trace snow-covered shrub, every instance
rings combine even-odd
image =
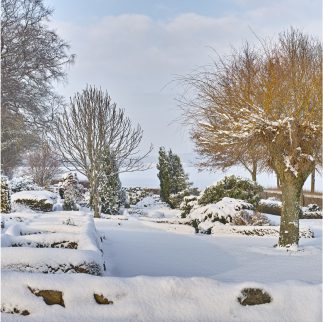
[[[20,177],[15,177],[10,180],[10,187],[12,192],[14,193],[22,191],[30,191],[41,190],[41,189],[34,181],[31,176],[18,176]]]
[[[75,210],[79,210],[78,204],[82,199],[84,191],[84,187],[78,182],[77,174],[75,173],[70,172],[70,173],[65,174],[63,178],[63,182],[60,185],[60,195],[63,195],[64,198],[63,209],[67,211]]]
[[[0,212],[5,213],[9,213],[11,210],[11,202],[9,185],[7,177],[3,176],[1,176],[1,197]]]
[[[257,226],[266,225],[270,225],[270,221],[263,215],[254,211],[254,206],[251,204],[241,200],[226,197],[214,204],[209,204],[205,206],[201,206],[195,205],[191,211],[186,217],[186,224],[192,225],[198,232],[203,233],[210,234],[214,226],[220,224]]]
[[[308,206],[304,207],[302,207],[302,213],[301,218],[308,219],[322,219],[323,215],[322,210],[317,204],[309,204]]]
[[[250,211],[252,214],[254,209],[253,205],[242,200],[225,197],[217,203],[209,204],[208,205],[194,208],[191,212],[187,217],[194,219],[198,219],[200,222],[208,220],[213,222],[217,221],[226,222],[232,222],[233,217],[239,215],[243,211]]]
[[[32,209],[33,210],[39,211],[48,212],[53,210],[53,205],[56,201],[57,197],[56,194],[53,193],[49,191],[44,190],[42,191],[22,191],[12,194],[11,198],[13,203],[26,206]]]
[[[265,226],[270,225],[270,222],[268,218],[264,215],[258,212],[257,212],[250,214],[250,213],[246,211],[242,211],[236,215],[232,218],[232,223],[233,225],[246,226],[250,226],[248,225],[255,226]]]
[[[186,218],[186,217],[190,212],[193,208],[194,206],[198,205],[198,203],[197,198],[199,197],[193,195],[189,195],[184,197],[182,203],[181,203],[179,208],[181,211],[181,216],[182,218]]]
[[[140,187],[133,187],[129,188],[125,188],[125,189],[127,196],[127,202],[129,206],[134,205],[135,205],[144,198],[149,195],[149,192],[148,192],[144,189]]]
[[[192,196],[193,196],[197,197],[199,194],[199,192],[197,188],[188,188],[186,189],[181,191],[175,194],[171,194],[169,197],[168,202],[172,209],[173,208],[180,208],[181,205],[185,197]]]
[[[249,180],[238,177],[231,175],[233,176],[227,176],[223,179],[219,181],[215,184],[205,189],[198,201],[199,205],[205,205],[219,202],[222,198],[227,197],[243,200],[255,206],[259,203],[260,199],[260,195],[263,190],[261,186],[254,182]]]

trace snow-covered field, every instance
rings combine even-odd
[[[7,232],[2,246],[8,246],[14,242],[52,242],[68,238],[79,244],[78,249],[32,248],[33,244],[22,247],[2,247],[2,310],[8,312],[18,309],[31,312],[26,316],[15,314],[2,313],[2,321],[145,321],[149,322],[178,321],[224,322],[228,321],[317,322],[322,320],[321,302],[322,298],[322,220],[306,219],[300,221],[302,228],[311,228],[316,238],[301,238],[299,251],[288,252],[273,247],[278,237],[266,236],[250,236],[219,234],[205,235],[195,233],[194,227],[169,223],[179,215],[178,211],[170,209],[161,204],[157,206],[142,204],[144,212],[125,215],[94,220],[95,228],[86,213],[78,212],[57,212],[49,213],[19,212],[8,214],[3,233]],[[103,277],[86,274],[50,274],[19,272],[6,268],[7,261],[28,259],[32,251],[48,252],[45,259],[51,263],[62,259],[68,262],[74,259],[67,254],[76,253],[80,256],[89,256],[90,247],[98,260],[107,263],[106,271],[102,270]],[[242,288],[259,287],[270,294],[273,302],[254,306],[241,306],[237,300]],[[62,292],[65,307],[58,305],[47,306],[41,297],[35,297],[28,288],[42,290],[58,290]],[[94,299],[94,293],[101,294],[114,303],[99,306]],[[278,226],[280,217],[268,215],[269,219]],[[39,230],[42,234],[17,236]],[[97,251],[100,247],[104,253],[102,259]],[[36,257],[30,257],[31,263]],[[65,222],[70,218],[69,225]]]

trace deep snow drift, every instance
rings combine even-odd
[[[179,215],[167,208],[154,208],[150,211],[163,213],[165,221],[161,223],[146,209],[147,217],[140,215],[111,216],[107,219],[94,219],[98,236],[90,235],[96,230],[88,226],[90,222],[86,214],[79,212],[57,212],[44,214],[31,212],[8,214],[12,224],[5,228],[7,243],[20,242],[32,244],[12,248],[20,251],[20,259],[28,257],[34,242],[52,242],[69,236],[80,244],[80,250],[70,250],[76,252],[94,247],[93,252],[97,253],[96,238],[102,237],[103,260],[108,266],[104,276],[94,276],[87,274],[49,274],[18,272],[6,269],[2,271],[2,310],[7,312],[28,309],[30,316],[2,313],[2,321],[116,321],[120,322],[141,321],[153,322],[172,321],[231,322],[236,321],[253,322],[257,321],[318,322],[322,320],[321,304],[322,294],[322,221],[305,219],[300,221],[302,228],[312,228],[316,238],[301,238],[299,252],[288,252],[274,248],[277,238],[269,236],[249,236],[216,234],[208,235],[196,234],[192,226],[166,223],[169,217]],[[258,287],[268,292],[273,299],[272,303],[253,306],[241,306],[236,299],[244,287]],[[63,292],[65,307],[57,305],[47,306],[41,297],[37,297],[29,291],[28,287],[41,290],[58,290]],[[109,305],[98,305],[93,298],[94,293],[102,294],[114,303]],[[20,236],[19,232],[34,232],[38,230],[45,231],[51,227],[52,233]],[[268,215],[269,219],[278,226],[280,217]],[[10,255],[10,247],[5,247],[9,257],[3,262],[11,261],[14,256]],[[50,259],[47,252],[46,261],[57,261],[53,252]],[[42,252],[50,250],[59,252],[61,249],[36,249]],[[72,225],[63,224],[68,218],[72,218]],[[27,224],[19,223],[20,218]],[[67,256],[66,261],[73,260]]]

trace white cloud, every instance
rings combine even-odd
[[[161,145],[172,148],[178,152],[189,152],[193,149],[186,131],[180,124],[170,125],[180,114],[175,101],[177,88],[173,83],[164,89],[165,85],[173,80],[175,74],[186,74],[198,66],[210,64],[213,53],[210,47],[220,53],[229,52],[232,45],[238,46],[245,40],[257,41],[251,29],[260,36],[272,36],[292,25],[319,36],[321,25],[320,17],[314,16],[315,3],[311,5],[306,1],[287,1],[271,1],[242,13],[231,13],[223,17],[207,17],[192,13],[184,13],[168,21],[155,20],[144,15],[126,14],[115,16],[108,16],[85,25],[60,21],[52,22],[60,35],[70,42],[73,52],[77,54],[75,65],[69,69],[69,84],[58,88],[64,95],[69,96],[85,87],[86,84],[94,84],[108,90],[113,100],[126,109],[127,113],[135,122],[139,122],[145,131],[144,142],[145,147],[151,142],[157,147]]]

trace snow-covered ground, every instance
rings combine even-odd
[[[98,236],[105,237],[100,245],[103,251],[103,260],[108,266],[102,277],[85,274],[49,274],[18,272],[7,270],[2,270],[2,310],[27,309],[31,315],[2,314],[2,321],[116,321],[120,322],[141,321],[153,322],[172,321],[231,322],[235,321],[254,322],[258,321],[287,322],[320,322],[322,318],[322,220],[306,219],[300,221],[302,228],[311,228],[316,238],[301,238],[299,251],[288,252],[273,247],[277,242],[277,237],[263,236],[220,235],[215,234],[207,235],[195,234],[192,226],[168,223],[170,217],[176,217],[180,214],[162,205],[149,207],[142,205],[146,212],[146,216],[136,214],[120,216],[94,220]],[[55,222],[54,217],[59,218],[60,227],[63,220],[70,216],[78,225],[77,212],[55,212],[50,214],[32,213],[22,213],[20,217],[28,223],[27,227],[45,230],[47,224]],[[273,299],[272,303],[253,306],[241,306],[236,299],[244,287],[258,287],[268,292]],[[34,289],[44,290],[59,290],[63,292],[65,307],[57,305],[49,306],[44,303],[42,298],[35,296],[28,290],[28,286]],[[99,305],[94,301],[93,293],[102,294],[114,303],[109,305]],[[268,215],[269,219],[277,225],[281,217]],[[157,210],[163,214],[161,220],[153,215]],[[64,229],[73,229],[74,225],[63,225]],[[20,219],[9,219],[16,222]],[[20,237],[14,236],[15,241]],[[19,218],[19,212],[15,216]]]
[[[201,276],[228,282],[241,282],[245,281],[272,282],[291,280],[300,280],[305,282],[320,283],[322,279],[321,261],[322,241],[322,228],[320,220],[301,220],[301,226],[311,227],[315,231],[316,238],[310,239],[301,239],[299,252],[288,252],[274,248],[273,245],[277,243],[277,238],[273,237],[224,236],[206,235],[188,233],[185,225],[177,225],[177,230],[166,230],[172,224],[161,224],[136,220],[120,221],[96,219],[96,226],[99,232],[105,235],[106,239],[103,243],[103,248],[107,263],[110,263],[107,274],[118,277],[127,277],[140,275],[157,276],[171,276],[186,277]],[[272,219],[278,221],[279,217]]]

